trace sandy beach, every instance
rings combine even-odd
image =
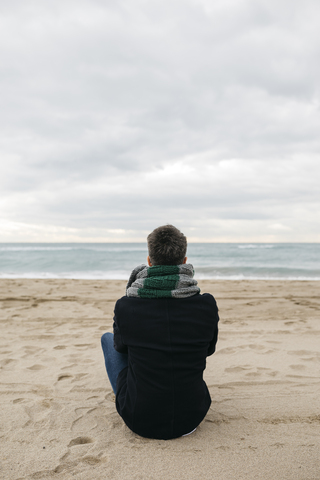
[[[0,478],[5,480],[32,479],[98,480],[103,479],[139,480],[172,479],[251,479],[320,480],[320,309],[319,282],[305,281],[199,281],[202,292],[210,292],[215,296],[220,310],[220,329],[217,352],[208,359],[205,376],[212,398],[212,405],[205,419],[194,433],[189,436],[167,441],[144,439],[130,432],[116,412],[113,394],[106,375],[100,344],[101,333],[112,330],[113,309],[116,300],[124,294],[126,281],[60,280],[0,280],[1,317],[0,370],[1,404],[0,441],[1,455]]]

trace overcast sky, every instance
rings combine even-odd
[[[267,242],[284,241],[320,242],[320,0],[45,0],[0,0],[0,241],[144,241],[147,233],[161,224],[172,223],[181,229],[191,241]]]

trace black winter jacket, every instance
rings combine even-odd
[[[132,431],[144,437],[162,439],[176,438],[193,430],[204,418],[211,404],[210,394],[203,379],[203,372],[206,366],[206,357],[214,353],[218,332],[218,310],[214,297],[210,294],[198,294],[184,299],[167,298],[155,299],[124,297],[116,302],[114,321],[114,345],[117,352],[128,353],[128,367],[120,372],[117,383],[116,408],[123,420]]]

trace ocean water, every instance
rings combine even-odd
[[[1,243],[0,248],[0,278],[63,278],[86,279],[127,279],[132,269],[139,264],[146,263],[147,251],[147,243],[73,243],[42,243]],[[194,265],[196,279],[283,279],[320,280],[320,244],[292,243],[257,244],[235,243],[199,243],[188,245],[188,262]]]

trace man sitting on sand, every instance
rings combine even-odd
[[[130,429],[141,436],[158,439],[170,439],[182,436],[192,432],[204,418],[211,404],[210,394],[203,378],[203,372],[206,366],[206,357],[214,353],[218,332],[218,310],[214,297],[209,293],[202,294],[193,277],[194,273],[192,265],[186,263],[187,238],[171,224],[156,228],[148,237],[148,266],[142,265],[135,268],[131,274],[126,291],[126,295],[116,302],[114,316],[114,333],[105,333],[101,339],[107,373],[116,398],[116,409]]]

